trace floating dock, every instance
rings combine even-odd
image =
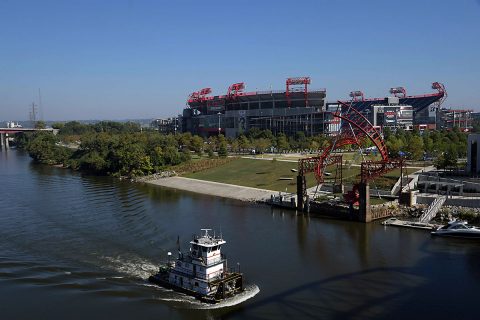
[[[391,218],[382,222],[382,225],[389,226],[393,226],[411,228],[427,230],[435,230],[442,226],[443,225],[422,222],[408,221],[402,220],[395,218]]]

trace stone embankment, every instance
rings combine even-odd
[[[155,173],[151,175],[133,178],[132,181],[135,182],[148,182],[153,180],[162,179],[170,177],[177,176],[177,174],[176,172],[172,170],[173,171],[163,171],[159,173]]]

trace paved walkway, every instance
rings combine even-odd
[[[208,181],[181,177],[169,177],[154,180],[146,181],[146,183],[182,190],[203,194],[216,196],[245,201],[265,201],[266,199],[270,199],[271,195],[278,195],[280,192],[270,190],[254,188]]]

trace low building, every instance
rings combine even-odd
[[[179,123],[178,118],[168,118],[166,119],[155,119],[151,122],[150,127],[155,129],[164,134],[176,134],[177,132],[181,132],[181,128],[179,128]]]
[[[469,134],[468,136],[467,155],[467,172],[473,175],[478,175],[480,172],[480,134]]]
[[[451,130],[455,127],[458,127],[461,131],[466,132],[471,131],[472,127],[473,118],[472,113],[473,115],[473,110],[467,109],[451,109],[443,108],[438,110],[437,115],[437,128],[442,129]]]

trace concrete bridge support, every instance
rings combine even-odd
[[[0,150],[7,149],[9,148],[9,142],[6,133],[0,133]]]
[[[303,197],[305,190],[304,191],[305,181],[305,176],[303,175],[298,175],[297,178],[297,208],[298,210],[303,211],[304,209],[304,201]]]
[[[360,182],[359,187],[359,219],[361,222],[365,222],[367,223],[372,221],[372,217],[370,203],[370,196],[369,183]]]

